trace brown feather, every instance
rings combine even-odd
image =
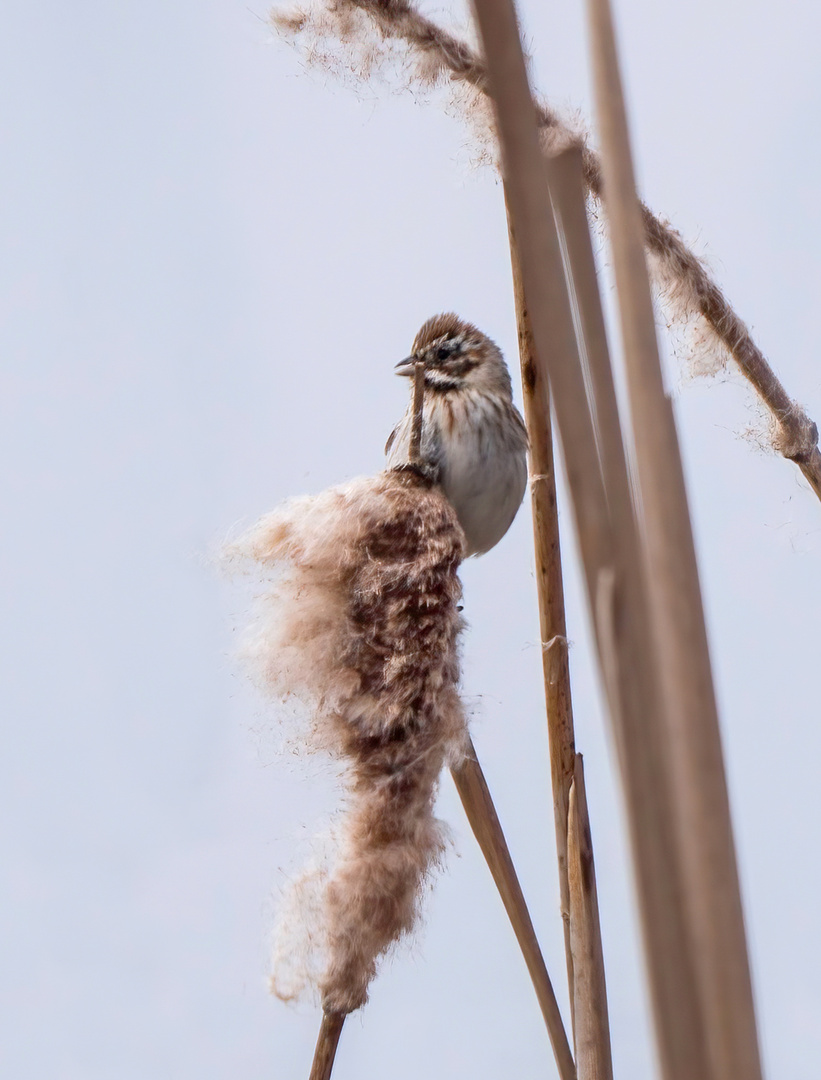
[[[421,352],[438,339],[445,337],[455,337],[459,336],[483,338],[484,336],[474,325],[463,320],[454,313],[442,313],[429,318],[422,326],[417,333],[412,346],[413,353]]]

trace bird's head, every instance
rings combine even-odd
[[[397,365],[395,370],[398,375],[413,376],[416,362],[424,362],[425,389],[445,393],[468,389],[473,389],[510,394],[510,377],[500,350],[491,340],[473,325],[464,321],[452,313],[443,313],[428,319],[417,333],[413,343],[411,355]]]

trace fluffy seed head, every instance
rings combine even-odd
[[[464,753],[465,718],[458,692],[459,568],[466,542],[452,507],[439,489],[412,470],[393,470],[292,502],[267,517],[233,545],[230,555],[250,562],[273,576],[273,589],[262,598],[246,655],[264,686],[277,697],[296,696],[308,705],[313,716],[307,743],[329,751],[344,764],[347,782],[346,811],[336,830],[337,845],[326,860],[308,870],[294,883],[276,933],[272,989],[285,999],[297,995],[306,984],[319,989],[325,1009],[345,1014],[363,1005],[380,957],[414,925],[424,881],[441,856],[444,833],[432,810],[441,766]]]

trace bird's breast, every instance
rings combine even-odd
[[[438,444],[440,477],[443,490],[456,511],[468,541],[469,554],[481,554],[495,546],[508,530],[522,501],[527,481],[526,447],[522,431],[506,411],[503,405],[466,402],[461,409],[457,402],[440,411]]]
[[[443,491],[454,508],[467,539],[469,555],[485,553],[498,543],[510,527],[524,495],[527,480],[526,437],[522,423],[511,403],[483,394],[460,393],[426,395],[421,446],[421,458],[436,469]],[[408,411],[399,423],[389,444],[388,465],[394,466],[407,461],[412,417]]]

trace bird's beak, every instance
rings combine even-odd
[[[395,367],[395,374],[402,376],[413,376],[415,372],[416,357],[410,356],[398,363]]]

